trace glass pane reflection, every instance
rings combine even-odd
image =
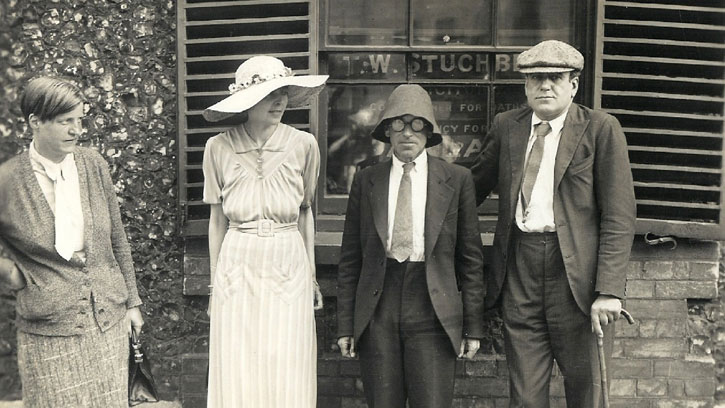
[[[385,0],[336,0],[327,2],[328,6],[328,44],[333,45],[407,45],[407,23],[408,3],[401,1],[392,2]]]
[[[443,139],[442,144],[428,149],[428,153],[442,158],[447,161],[467,166],[471,165],[473,160],[481,149],[483,138],[487,130],[489,106],[489,86],[465,85],[446,85],[442,86],[427,85],[423,87],[430,93],[436,117]]]
[[[326,190],[327,194],[348,194],[354,175],[358,169],[376,162],[387,155],[388,145],[373,139],[370,135],[384,107],[385,102],[396,85],[327,85],[329,96],[327,146]]]
[[[413,29],[413,45],[491,45],[492,9],[492,0],[485,0],[474,2],[467,0],[449,0],[445,1],[415,1],[412,7]]]
[[[511,45],[530,46],[544,40],[555,39],[567,42],[573,42],[575,15],[575,0],[520,0],[516,1],[497,1],[497,45]]]
[[[348,194],[354,175],[357,171],[387,158],[390,153],[389,145],[370,138],[370,134],[384,108],[385,102],[396,85],[328,85],[329,100],[327,142],[326,191],[327,195],[341,195]],[[488,102],[489,87],[485,86],[476,86],[454,85],[449,86],[428,85],[424,87],[430,94],[443,139],[441,144],[428,150],[429,154],[440,157],[447,161],[469,166],[481,147],[481,142],[487,129],[489,107]]]

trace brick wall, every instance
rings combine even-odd
[[[676,249],[646,246],[638,236],[629,265],[626,308],[635,316],[636,323],[630,326],[621,320],[617,325],[613,359],[610,369],[612,378],[610,390],[612,408],[696,408],[714,406],[717,385],[715,357],[721,360],[722,323],[719,318],[720,303],[718,286],[720,247],[717,243],[681,240]],[[365,408],[358,361],[340,358],[335,344],[334,291],[334,267],[320,266],[319,273],[327,303],[324,313],[318,313],[318,408]],[[488,336],[481,351],[473,361],[458,361],[454,408],[502,408],[508,406],[507,363],[501,347],[500,320],[495,310],[487,318]],[[183,407],[188,408],[204,407],[206,353],[183,355],[182,388]],[[563,380],[556,366],[552,374],[551,393],[552,407],[565,407]]]

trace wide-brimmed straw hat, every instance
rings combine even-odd
[[[389,97],[386,103],[385,108],[376,126],[370,135],[376,139],[387,143],[391,143],[385,132],[385,122],[390,119],[406,115],[410,115],[422,118],[428,122],[432,128],[432,134],[427,138],[426,147],[431,147],[439,144],[442,140],[441,131],[435,119],[432,102],[428,92],[424,90],[421,86],[413,84],[404,84],[395,88]]]
[[[269,56],[255,56],[242,63],[235,72],[235,83],[229,85],[230,96],[204,110],[203,115],[206,120],[214,122],[225,119],[235,114],[243,112],[254,106],[269,94],[282,87],[288,87],[288,109],[307,105],[311,97],[319,93],[328,77],[327,75],[307,75],[295,76],[291,69],[285,66],[283,62],[277,58]]]

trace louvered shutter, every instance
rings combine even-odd
[[[185,242],[185,294],[207,294],[208,264],[206,247],[209,207],[202,202],[203,185],[202,162],[204,146],[209,138],[235,124],[234,118],[214,123],[205,122],[201,114],[204,109],[228,95],[228,85],[234,82],[234,73],[239,64],[255,55],[264,54],[278,57],[297,74],[315,73],[317,69],[314,32],[310,22],[315,20],[316,7],[314,2],[285,0],[241,1],[180,0],[177,5],[178,27],[178,66],[179,198]],[[309,112],[313,108],[287,109],[282,122],[314,133],[316,114]]]
[[[725,83],[725,6],[721,0],[701,0],[695,4],[690,0],[628,1],[600,1],[598,7],[595,98],[594,105],[616,116],[622,124],[627,137],[637,200],[637,232],[705,239],[725,239],[723,175]]]

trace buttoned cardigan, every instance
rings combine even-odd
[[[23,152],[0,165],[0,245],[15,262],[27,282],[26,287],[16,292],[16,323],[18,330],[30,333],[53,336],[67,336],[80,334],[88,330],[86,314],[92,313],[99,327],[105,332],[125,316],[126,310],[142,303],[138,294],[131,252],[122,223],[117,199],[107,164],[101,155],[92,149],[76,147],[75,160],[78,171],[84,222],[85,264],[77,256],[66,262],[55,250],[54,215],[33,172],[28,152]]]

